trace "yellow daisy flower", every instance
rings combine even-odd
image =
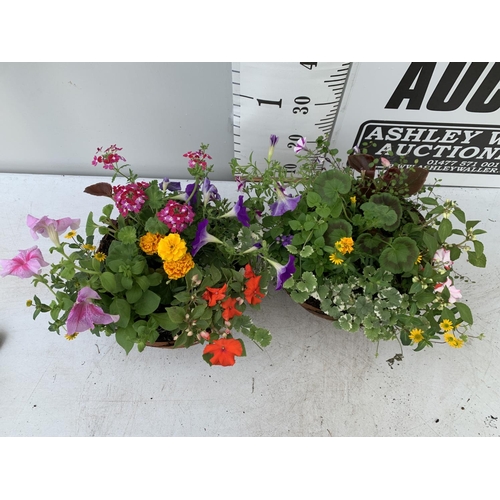
[[[415,264],[417,264],[421,263],[422,259],[422,255],[420,254],[419,254],[415,262]]]
[[[463,340],[456,337],[451,333],[445,333],[444,335],[444,339],[451,347],[456,348],[460,348],[463,346],[464,342]]]
[[[79,334],[80,333],[76,332],[72,334],[66,334],[65,337],[67,340],[71,340],[70,341],[75,339]]]
[[[353,251],[354,247],[354,242],[352,238],[350,237],[344,237],[335,243],[335,245],[336,249],[341,253],[344,255]]]
[[[356,204],[356,196],[352,196],[351,198],[350,196],[350,200],[352,204]]]
[[[96,247],[94,245],[88,244],[83,244],[82,247],[85,250],[91,251],[95,251]]]
[[[94,258],[100,262],[103,262],[106,258],[106,254],[105,254],[102,252],[97,252],[94,254]]]
[[[70,239],[74,237],[75,235],[76,237],[77,232],[73,230],[71,231],[69,231],[65,236],[65,238]]]
[[[443,319],[443,320],[439,325],[442,330],[446,332],[447,332],[453,329],[453,322],[447,319]]]
[[[418,343],[424,340],[423,334],[423,330],[416,328],[415,328],[410,331],[409,337],[412,341],[412,343]]]
[[[329,259],[333,264],[338,265],[339,265],[343,263],[343,259],[341,258],[336,256],[336,254],[331,254],[329,257]]]

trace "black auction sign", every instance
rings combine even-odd
[[[445,184],[452,185],[500,187],[500,99],[500,63],[355,63],[345,89],[341,108],[332,138],[332,145],[341,152],[355,146],[367,148],[369,153],[378,157],[382,155],[394,162],[403,157],[411,164],[418,162],[419,166],[425,167]]]

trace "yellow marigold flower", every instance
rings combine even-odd
[[[335,255],[337,254],[332,254],[329,256],[329,260],[334,264],[337,265],[339,265],[343,263],[343,259],[337,256]]]
[[[350,196],[350,200],[352,204],[356,204],[356,196],[352,196],[351,198]]]
[[[94,245],[88,244],[83,244],[82,247],[85,250],[91,251],[95,251],[96,247]]]
[[[69,231],[65,236],[65,238],[70,239],[74,237],[75,235],[76,237],[77,232],[73,230],[71,231]]]
[[[94,258],[100,262],[103,262],[106,258],[106,254],[105,254],[102,252],[97,252],[94,254]]]
[[[70,341],[75,339],[79,334],[80,333],[76,332],[72,334],[66,334],[65,337],[67,340],[71,340]]]
[[[424,340],[423,333],[423,332],[421,329],[415,328],[410,331],[409,337],[412,341],[414,343],[418,343]]]
[[[160,239],[158,245],[157,252],[164,262],[173,262],[177,261],[181,259],[185,256],[187,252],[187,248],[186,243],[177,233],[172,233]]]
[[[344,237],[335,243],[335,245],[336,249],[343,254],[349,253],[353,251],[354,247],[354,242],[352,238],[350,237]]]
[[[156,253],[158,248],[158,244],[162,237],[161,235],[157,234],[149,233],[148,233],[141,237],[139,241],[139,245],[142,251],[149,255],[152,255]]]
[[[460,348],[463,346],[464,342],[463,340],[456,337],[451,333],[445,333],[444,335],[444,339],[451,347],[456,348]]]
[[[169,279],[178,279],[183,277],[195,266],[194,262],[190,253],[186,253],[182,258],[176,261],[169,262],[167,261],[163,262],[163,267],[168,276]]]
[[[422,259],[422,255],[420,254],[419,254],[415,262],[415,264],[417,264],[421,263]]]
[[[445,319],[439,324],[440,328],[444,331],[447,332],[453,329],[453,324],[450,320],[446,319]]]

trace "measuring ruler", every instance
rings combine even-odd
[[[253,160],[261,167],[267,157],[271,134],[278,136],[279,140],[274,150],[273,159],[278,160],[292,174],[297,169],[296,156],[293,149],[300,137],[305,137],[308,143],[315,143],[316,138],[321,135],[329,141],[332,133],[352,63],[346,62],[308,62],[282,63],[232,63],[234,156],[242,163],[248,162],[251,154]]]

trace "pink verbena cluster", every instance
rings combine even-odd
[[[199,165],[204,171],[207,167],[207,163],[206,159],[212,159],[210,155],[207,154],[201,149],[195,152],[187,152],[182,156],[189,158],[188,164],[189,168],[194,168]]]
[[[117,153],[123,149],[119,148],[115,145],[112,145],[108,148],[102,154],[102,147],[97,149],[96,154],[92,162],[92,165],[97,166],[97,164],[101,163],[103,164],[103,168],[113,170],[115,164],[119,161],[126,161],[126,159]]]
[[[113,187],[113,199],[121,215],[125,217],[131,212],[138,213],[141,209],[143,205],[148,198],[144,191],[150,184],[146,182],[138,182],[125,185]]]
[[[168,226],[172,233],[179,233],[185,230],[192,222],[195,215],[190,205],[177,202],[173,200],[169,200],[164,208],[160,211],[157,214],[158,219],[166,225]]]

